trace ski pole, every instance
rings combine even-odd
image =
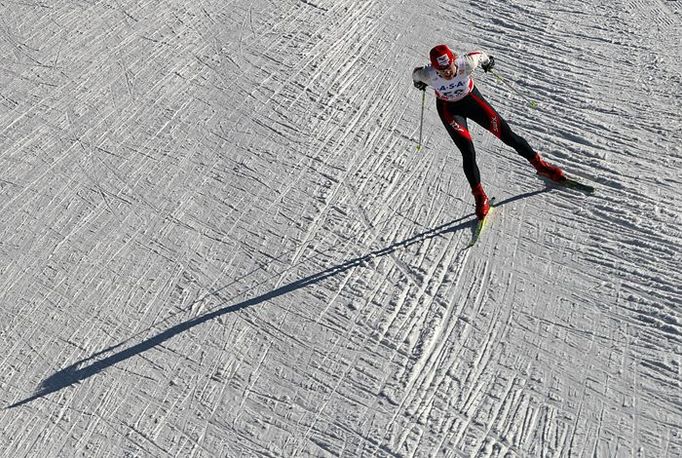
[[[420,152],[422,148],[422,143],[423,121],[424,114],[425,98],[425,93],[426,93],[425,89],[422,89],[421,115],[420,116],[419,137],[419,141],[417,147],[417,152]]]
[[[538,107],[538,103],[519,91],[510,84],[504,79],[496,72],[489,70],[495,76],[497,80],[504,84],[514,92],[518,95],[525,99],[529,104],[532,109],[536,109]]]

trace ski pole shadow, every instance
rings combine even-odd
[[[122,342],[74,363],[60,370],[43,380],[37,391],[30,396],[4,408],[9,409],[21,406],[79,383],[115,365],[156,347],[176,336],[195,327],[219,317],[251,307],[321,282],[327,279],[362,265],[371,259],[389,255],[397,251],[425,241],[463,230],[475,223],[475,215],[469,215],[428,230],[401,241],[305,277],[261,295],[230,305],[218,309],[180,323],[136,344],[99,359],[98,358],[122,346]],[[525,194],[502,201],[497,205],[503,205],[544,192],[544,190]]]
[[[517,201],[530,198],[538,195],[550,192],[553,188],[547,187],[541,189],[524,193],[519,195],[513,196],[502,201],[497,202],[495,205],[499,207],[510,204]]]
[[[534,191],[528,192],[511,197],[501,201],[497,201],[494,203],[494,207],[499,208],[503,206],[507,205],[520,200],[529,198],[551,191],[551,188],[547,187],[542,189]],[[476,220],[471,225],[470,230],[471,228],[472,237],[475,236],[476,230]],[[464,249],[471,248],[469,246]]]

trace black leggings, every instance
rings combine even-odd
[[[480,173],[476,161],[476,155],[473,142],[467,124],[467,117],[491,132],[505,144],[515,149],[517,153],[529,160],[536,154],[525,139],[513,132],[507,123],[490,105],[483,97],[475,86],[472,91],[464,98],[455,102],[450,102],[438,99],[436,104],[438,113],[444,125],[454,142],[461,152],[463,159],[463,166],[464,172],[472,188],[480,183]]]

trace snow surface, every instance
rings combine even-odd
[[[682,232],[682,146],[682,2],[669,0],[479,0],[473,1],[317,0],[116,0],[110,1],[0,0],[0,402],[0,455],[5,457],[442,456],[627,456],[682,457]],[[477,86],[512,126],[547,158],[597,186],[595,197],[546,187],[525,161],[482,129],[472,127],[486,190],[502,203],[480,244],[466,251],[473,223],[473,202],[461,169],[461,158],[439,122],[429,93],[424,123],[425,149],[417,153],[420,93],[411,86],[411,68],[424,63],[429,48],[444,41],[460,51],[483,49],[496,56],[498,71],[515,90],[480,72]],[[538,110],[529,109],[523,96],[539,101]]]

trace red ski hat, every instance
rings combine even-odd
[[[452,64],[455,59],[455,55],[454,54],[447,45],[442,44],[438,45],[431,49],[430,54],[430,60],[431,64],[434,68],[438,70],[442,70],[448,68]]]

